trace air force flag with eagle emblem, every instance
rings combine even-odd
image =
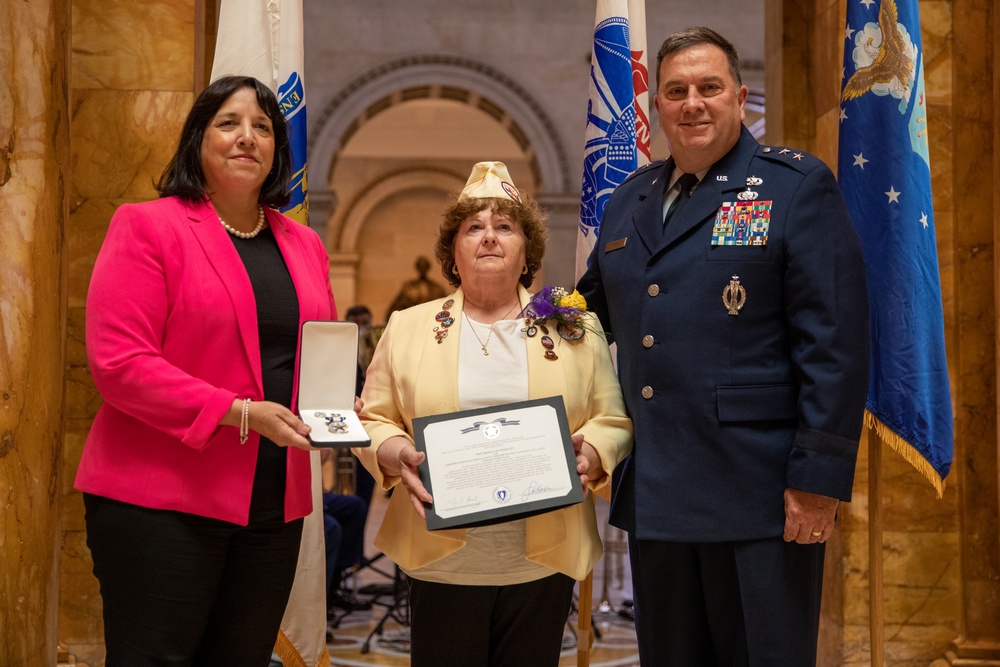
[[[841,98],[838,179],[865,252],[871,327],[871,367],[865,424],[927,476],[941,496],[952,458],[953,438],[951,403],[945,350],[942,305],[931,188],[927,134],[927,111],[923,79],[924,55],[922,50],[917,0],[849,0],[845,33],[844,76]]]
[[[644,0],[597,0],[587,117],[579,233],[577,243],[576,273],[578,278],[585,271],[587,260],[594,245],[606,204],[615,188],[634,170],[649,163],[648,75],[646,63]]]

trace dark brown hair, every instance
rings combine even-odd
[[[742,85],[739,56],[733,44],[712,29],[705,27],[692,27],[674,33],[667,37],[658,51],[656,65],[656,92],[659,93],[661,64],[664,58],[669,55],[690,47],[707,44],[716,46],[723,51],[727,59],[730,72],[738,88]]]
[[[190,201],[200,201],[206,198],[206,184],[201,162],[201,146],[205,130],[225,102],[240,88],[249,88],[255,92],[257,103],[272,123],[275,146],[272,167],[262,186],[259,198],[260,203],[274,208],[286,205],[290,198],[287,188],[291,177],[293,166],[288,127],[273,92],[256,78],[243,76],[225,76],[211,83],[196,99],[183,127],[177,150],[155,186],[161,197],[174,196]]]

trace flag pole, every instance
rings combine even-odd
[[[590,661],[590,654],[593,638],[591,627],[592,621],[593,569],[579,584],[578,609],[577,648],[577,667],[589,667]]]
[[[884,609],[883,586],[883,530],[881,480],[882,443],[874,428],[868,430],[868,493],[869,515],[869,585],[870,607],[870,658],[872,667],[884,667]]]
[[[578,281],[587,268],[587,261],[595,244],[606,203],[612,192],[633,170],[650,162],[650,133],[648,117],[649,96],[646,45],[645,0],[596,0],[594,43],[592,51],[581,210],[580,230],[577,239],[575,275]],[[592,618],[594,572],[592,568],[579,587],[577,650],[577,667],[588,667],[594,636]],[[617,130],[630,138],[632,151],[622,151],[621,144],[609,155],[612,139]],[[610,501],[610,487],[604,487],[598,494]],[[631,153],[631,157],[626,159],[621,156]],[[612,51],[618,57],[608,57]],[[617,358],[613,347],[612,357]]]

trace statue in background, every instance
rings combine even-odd
[[[386,313],[386,322],[394,311],[401,310],[438,298],[444,297],[448,292],[440,285],[426,277],[431,265],[430,261],[425,256],[419,256],[414,265],[419,276],[415,279],[405,282]]]

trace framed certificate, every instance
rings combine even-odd
[[[420,467],[421,480],[434,499],[425,509],[428,530],[433,530],[491,524],[541,513],[580,502],[584,499],[563,400],[558,396],[413,419],[415,447],[427,455]]]

